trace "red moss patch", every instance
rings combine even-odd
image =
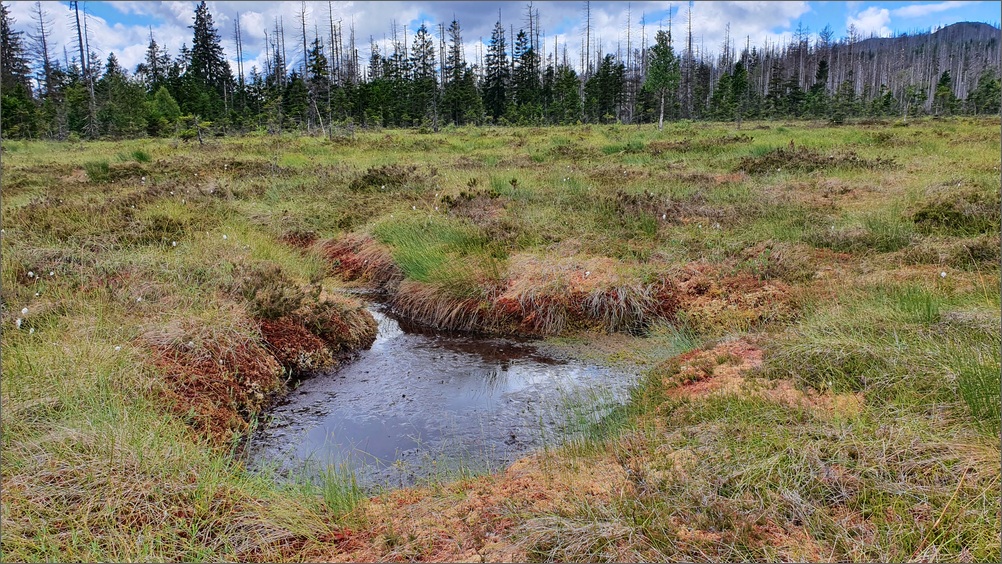
[[[338,239],[325,242],[322,246],[322,253],[332,262],[335,272],[347,280],[356,280],[369,283],[379,287],[386,287],[398,282],[403,279],[403,274],[394,262],[392,256],[387,248],[368,236],[352,234]]]
[[[266,396],[281,386],[281,369],[274,357],[258,344],[245,342],[234,344],[228,348],[210,352],[195,350],[184,345],[157,345],[153,347],[152,362],[164,373],[166,396],[174,411],[202,434],[209,437],[218,444],[224,444],[236,432],[247,430],[247,414],[259,410],[264,403]]]
[[[725,274],[718,267],[703,263],[690,263],[683,268],[677,279],[679,290],[679,310],[686,312],[689,323],[696,331],[710,333],[731,330],[745,330],[767,321],[785,318],[792,314],[791,289],[786,283],[778,280],[761,280],[747,273]]]
[[[316,302],[308,303],[294,312],[292,317],[329,347],[334,354],[343,354],[370,347],[375,339],[377,328],[375,320],[358,302],[347,297],[326,293],[320,295]]]
[[[301,323],[286,317],[275,320],[262,320],[260,323],[262,335],[269,349],[283,367],[287,370],[294,373],[305,373],[330,367],[334,365],[334,358],[324,341],[304,327]]]
[[[481,477],[447,485],[448,495],[433,494],[427,489],[397,490],[384,497],[374,498],[358,510],[361,518],[371,525],[351,536],[337,547],[338,553],[321,556],[324,561],[400,561],[407,560],[459,562],[484,561],[526,561],[528,556],[523,548],[512,542],[522,536],[516,528],[521,516],[574,510],[583,498],[589,503],[608,504],[632,488],[624,469],[608,455],[583,464],[559,459],[546,460],[537,455],[518,460],[501,474]]]
[[[311,231],[307,232],[301,231],[289,231],[282,234],[280,240],[289,245],[303,250],[308,249],[316,242],[317,238],[316,233]]]
[[[744,340],[737,340],[717,345],[709,349],[698,349],[669,359],[656,368],[669,397],[686,397],[703,396],[722,389],[735,390],[740,386],[746,372],[762,364],[762,350]]]

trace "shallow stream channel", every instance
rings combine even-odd
[[[499,470],[530,451],[559,445],[582,434],[629,398],[629,388],[637,381],[634,374],[544,353],[534,342],[432,331],[408,324],[376,304],[369,309],[378,323],[378,334],[371,348],[334,370],[304,379],[265,414],[246,448],[250,468],[275,469],[280,477],[295,480],[333,475],[353,478],[366,490],[402,487]]]

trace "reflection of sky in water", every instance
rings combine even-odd
[[[272,410],[273,421],[256,434],[250,450],[258,460],[282,459],[287,467],[314,464],[346,464],[358,471],[362,483],[394,485],[412,482],[415,475],[427,474],[429,464],[457,462],[498,467],[534,448],[552,443],[565,405],[598,404],[623,401],[633,378],[587,365],[550,359],[539,354],[531,345],[500,339],[485,339],[405,330],[393,319],[374,310],[379,330],[375,343],[357,359],[334,372],[309,378]],[[404,476],[398,471],[406,466],[410,474]]]

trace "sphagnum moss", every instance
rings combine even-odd
[[[984,195],[999,193],[997,120],[915,120],[887,130],[854,127],[667,124],[664,131],[611,126],[528,129],[461,128],[439,135],[410,131],[358,132],[349,144],[291,135],[209,140],[204,147],[168,140],[78,143],[15,142],[4,155],[2,258],[2,557],[7,560],[382,560],[386,559],[889,560],[999,560],[998,326],[998,219]],[[648,371],[628,405],[583,434],[586,440],[527,459],[497,473],[362,499],[337,471],[316,486],[277,487],[267,474],[250,474],[233,454],[254,415],[281,386],[282,364],[259,359],[306,331],[319,365],[367,342],[372,326],[339,289],[369,285],[380,288],[433,324],[562,335],[550,345]]]

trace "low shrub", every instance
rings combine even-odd
[[[348,186],[349,190],[356,192],[388,190],[396,190],[416,184],[421,180],[415,165],[406,166],[400,165],[383,165],[371,167],[351,181]]]
[[[246,301],[252,315],[258,319],[273,320],[289,314],[302,306],[307,298],[316,299],[320,292],[319,287],[311,287],[308,293],[287,277],[278,264],[267,262],[250,265],[240,264],[235,267],[231,289]]]
[[[968,191],[960,194],[952,193],[935,197],[922,203],[910,217],[920,233],[935,233],[966,236],[972,236],[990,233],[997,233],[1002,225],[1002,211],[1000,211],[1000,195],[997,191],[992,193]]]

